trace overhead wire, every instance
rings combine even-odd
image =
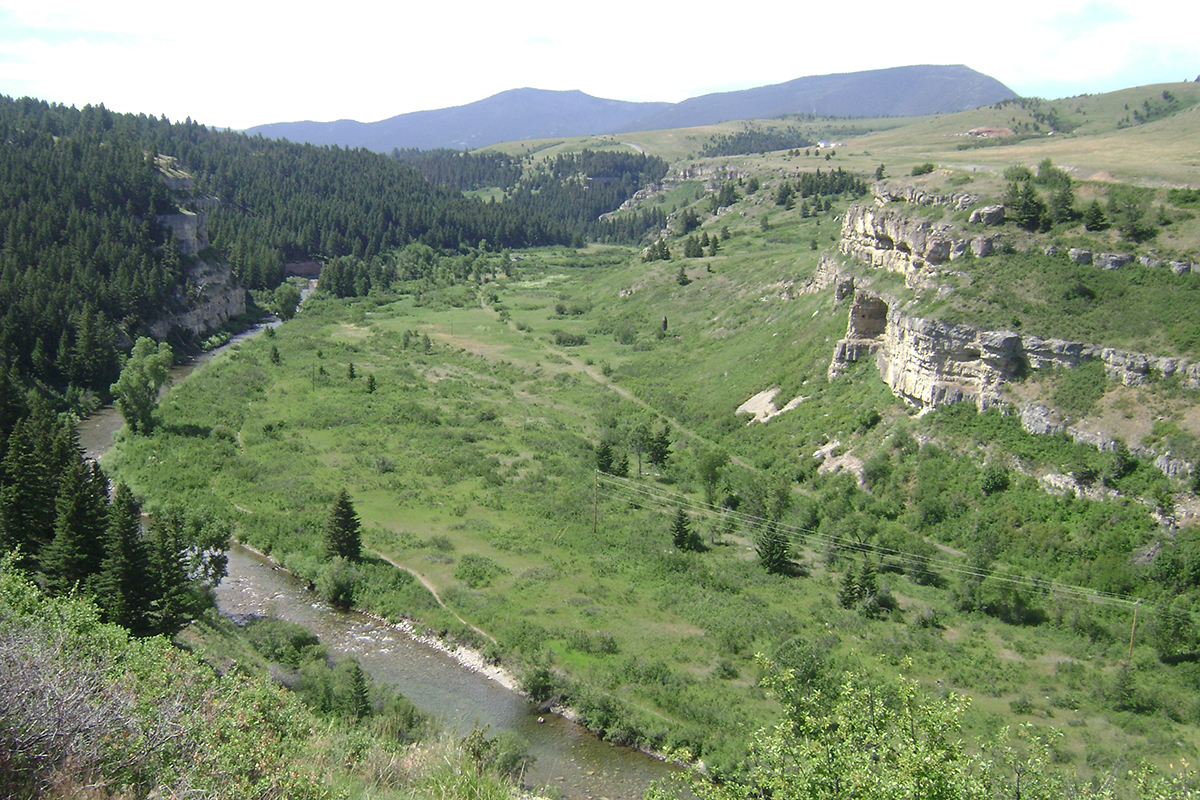
[[[924,567],[981,581],[989,579],[1002,585],[1029,589],[1072,599],[1086,600],[1100,604],[1129,609],[1145,603],[1145,599],[1051,580],[1016,574],[1002,570],[982,569],[960,561],[941,556],[919,554],[822,532],[817,529],[787,524],[764,517],[715,506],[648,484],[597,472],[597,484],[604,487],[609,497],[637,504],[666,506],[735,522],[749,529],[770,525],[786,536],[791,544],[799,546],[806,541],[850,551],[892,558],[907,566]],[[1193,619],[1190,610],[1169,608],[1167,612]]]

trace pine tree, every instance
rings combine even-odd
[[[1083,221],[1085,229],[1089,231],[1096,232],[1105,230],[1110,226],[1102,206],[1097,198],[1086,208],[1083,214]]]
[[[877,596],[878,592],[875,567],[869,556],[864,556],[856,581],[856,590],[859,598],[864,599]]]
[[[603,473],[611,473],[613,464],[613,456],[611,443],[606,438],[599,443],[596,451],[597,469]]]
[[[148,632],[172,635],[200,612],[199,599],[189,581],[185,558],[186,543],[182,540],[186,522],[183,512],[177,509],[164,509],[156,512],[146,547],[149,565],[147,585],[146,626]]]
[[[41,553],[41,568],[45,577],[47,590],[53,594],[65,594],[76,586],[89,588],[90,579],[99,573],[104,555],[104,533],[106,522],[106,509],[103,498],[106,480],[96,465],[79,457],[68,465],[60,478],[58,494],[55,503],[54,539]]]
[[[661,468],[665,466],[670,452],[671,442],[670,431],[669,427],[665,426],[654,435],[649,443],[648,448],[648,459],[651,464]]]
[[[109,507],[105,546],[105,555],[97,581],[97,605],[106,620],[123,626],[135,633],[145,632],[147,609],[150,599],[145,582],[150,572],[149,555],[141,534],[140,511],[131,491],[121,482],[115,491],[113,501]]]
[[[765,524],[756,538],[756,552],[759,562],[770,574],[781,574],[787,570],[791,559],[790,544],[785,533],[781,530],[776,522],[772,520]]]
[[[841,583],[838,594],[838,600],[840,605],[844,608],[849,609],[854,607],[861,598],[854,570],[848,566],[843,574]]]
[[[688,517],[684,510],[681,506],[676,512],[672,526],[672,532],[673,542],[676,548],[680,550],[687,550],[692,549],[691,544],[692,535],[690,529]]]
[[[334,502],[324,530],[325,558],[341,557],[351,561],[358,561],[361,556],[361,525],[347,491],[343,488]]]
[[[57,494],[58,465],[54,463],[51,442],[53,435],[52,424],[37,413],[16,422],[7,442],[4,459],[0,467],[0,542],[6,551],[20,546],[28,556],[35,554],[53,539],[55,498]]]

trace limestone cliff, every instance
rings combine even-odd
[[[854,205],[849,208],[843,220],[840,249],[870,267],[902,274],[908,287],[917,288],[931,285],[939,267],[966,254],[969,250],[977,257],[989,256],[995,247],[992,238],[987,236],[955,236],[949,226],[921,219],[889,206]]]
[[[991,331],[916,317],[907,312],[898,300],[856,284],[849,270],[827,255],[810,281],[810,288],[834,286],[837,301],[853,293],[847,336],[837,343],[829,371],[831,379],[840,373],[848,363],[872,354],[894,394],[923,407],[970,399],[983,408],[999,402],[1003,384],[1028,371],[1051,367],[1072,368],[1087,360],[1101,360],[1109,377],[1128,385],[1140,385],[1151,372],[1178,377],[1186,387],[1200,388],[1200,366],[1183,359],[1126,351],[1091,343],[1049,339],[1007,331]],[[863,266],[902,274],[909,289],[950,291],[937,280],[945,264],[969,252],[983,258],[993,253],[993,237],[969,233],[970,229],[922,219],[912,206],[943,206],[961,211],[978,203],[979,198],[959,193],[941,195],[929,193],[917,186],[873,186],[873,202],[851,206],[843,219],[840,250]],[[971,223],[989,226],[1004,222],[1004,206],[985,206],[972,211]],[[1136,263],[1132,255],[1100,254],[1095,261],[1100,268],[1117,269]],[[1191,271],[1191,265],[1139,259],[1142,268],[1169,267],[1178,274]],[[1072,251],[1068,256],[1080,263],[1093,263],[1093,253]]]
[[[1140,385],[1151,372],[1177,377],[1188,388],[1200,388],[1200,364],[1184,359],[1132,352],[1088,343],[1044,338],[1007,331],[991,331],[916,317],[905,313],[894,299],[859,288],[850,307],[847,337],[837,343],[829,373],[835,378],[848,363],[873,354],[882,376],[896,395],[918,406],[934,406],[971,399],[982,409],[999,402],[1002,384],[1030,371],[1051,367],[1072,368],[1088,360],[1101,360],[1109,378],[1130,385]]]
[[[195,197],[192,177],[176,166],[174,159],[159,155],[159,167],[162,179],[171,190],[179,207],[175,214],[161,215],[157,218],[159,223],[170,230],[181,252],[189,258],[186,285],[179,292],[161,317],[150,325],[151,335],[163,340],[173,330],[182,330],[199,337],[218,328],[230,318],[246,313],[246,290],[238,285],[227,264],[205,260],[201,253],[210,259],[206,208],[216,201]]]

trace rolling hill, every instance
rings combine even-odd
[[[964,66],[930,66],[926,65],[801,78],[781,84],[701,96],[676,103],[634,103],[593,97],[579,91],[550,91],[528,88],[509,90],[463,106],[404,114],[377,122],[365,123],[353,121],[272,123],[247,129],[248,134],[315,144],[360,147],[386,153],[395,148],[437,148],[474,149],[501,142],[528,139],[699,126],[729,120],[773,117],[786,114],[810,114],[851,117],[917,116],[959,111],[1015,97],[1015,93],[998,81]]]

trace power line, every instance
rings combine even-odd
[[[721,508],[646,484],[597,472],[597,486],[603,486],[610,497],[636,504],[659,505],[691,511],[709,518],[715,517],[736,522],[747,528],[755,528],[770,524],[785,534],[791,544],[799,546],[805,540],[856,552],[893,558],[905,565],[932,568],[940,571],[981,580],[990,579],[1003,585],[1032,589],[1036,591],[1128,609],[1134,608],[1143,599],[1047,579],[1038,579],[997,570],[982,570],[963,562],[940,556],[927,556],[820,532],[814,529],[791,525],[731,509]],[[1193,619],[1191,610],[1168,608],[1167,612]]]

